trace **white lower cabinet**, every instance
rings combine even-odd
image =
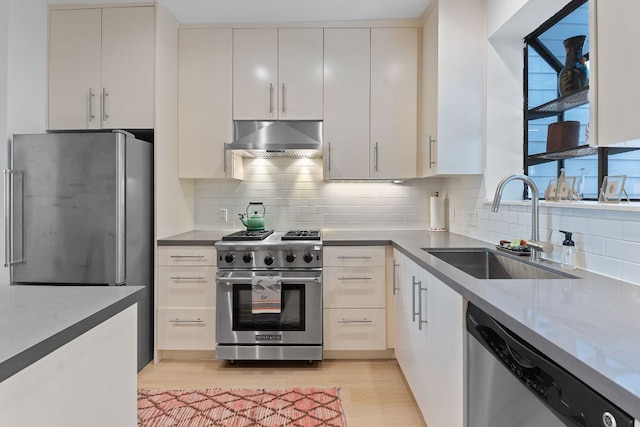
[[[397,265],[394,278],[396,319],[396,357],[418,405],[429,427],[463,427],[464,417],[464,390],[463,383],[464,361],[464,305],[462,296],[398,251],[394,249],[394,263]]]
[[[323,322],[325,340],[324,341],[324,348],[328,350],[386,350],[385,327],[386,317],[385,308],[379,309],[325,309]]]
[[[365,351],[370,350],[386,350],[386,283],[385,246],[324,246],[323,263],[323,348],[328,351],[337,350]]]
[[[164,246],[158,248],[158,275],[157,298],[158,309],[157,320],[157,350],[215,350],[215,299],[216,252],[214,247],[182,246]]]

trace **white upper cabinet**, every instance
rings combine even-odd
[[[323,112],[323,29],[283,29],[268,28],[264,29],[233,29],[233,120],[274,120],[278,119],[301,120],[321,120]]]
[[[591,48],[590,57],[591,69],[590,82],[591,102],[590,145],[606,146],[624,143],[633,147],[640,147],[640,127],[638,123],[638,107],[637,102],[640,97],[640,86],[636,85],[633,70],[640,68],[640,59],[635,54],[629,54],[629,42],[636,39],[635,29],[640,11],[640,2],[633,0],[608,1],[590,0],[590,12],[593,18],[590,23],[591,33]]]
[[[484,16],[483,2],[471,2],[464,0],[449,0],[435,5],[428,16],[423,28],[422,85],[421,102],[422,106],[421,129],[419,149],[418,177],[439,175],[483,174],[483,133],[485,21],[477,18]]]
[[[369,177],[369,115],[370,93],[370,29],[326,29],[324,33],[324,137],[325,153],[324,164],[325,168],[324,177],[334,179],[360,179]]]
[[[323,116],[323,29],[279,29],[279,80],[278,117],[282,119],[297,120],[322,120]]]
[[[154,73],[155,13],[154,7],[117,7],[100,9],[54,10],[50,12],[49,33],[48,118],[48,129],[53,130],[132,128],[154,128]]]
[[[231,143],[233,136],[232,125],[232,29],[179,29],[178,84],[178,172],[180,178],[197,178],[206,179],[241,178],[242,159],[225,150],[225,143]]]
[[[371,33],[371,109],[370,132],[371,155],[370,159],[370,177],[381,179],[416,178],[417,122],[417,82],[418,34],[416,28],[372,28]]]
[[[418,45],[417,28],[375,28],[371,29],[325,29],[325,117],[324,121],[325,143],[325,179],[387,179],[414,178],[416,174],[417,120],[417,71]]]

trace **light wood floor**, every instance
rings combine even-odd
[[[263,388],[268,389],[298,387],[339,387],[348,427],[372,427],[385,426],[424,427],[425,424],[408,387],[395,360],[326,360],[309,365],[305,362],[237,362],[234,366],[225,361],[212,360],[200,361],[164,360],[157,364],[149,364],[138,375],[138,387],[155,389],[162,388]]]

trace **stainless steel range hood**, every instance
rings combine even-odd
[[[255,157],[259,158],[272,157],[322,157],[322,121],[258,121],[236,120],[234,124],[234,142],[227,144],[227,149],[235,152],[245,157]]]

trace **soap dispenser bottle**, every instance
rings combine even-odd
[[[562,244],[562,250],[561,267],[563,268],[572,270],[576,268],[575,265],[575,243],[572,239],[572,232],[569,232],[560,230],[560,232],[565,234],[565,239]]]

